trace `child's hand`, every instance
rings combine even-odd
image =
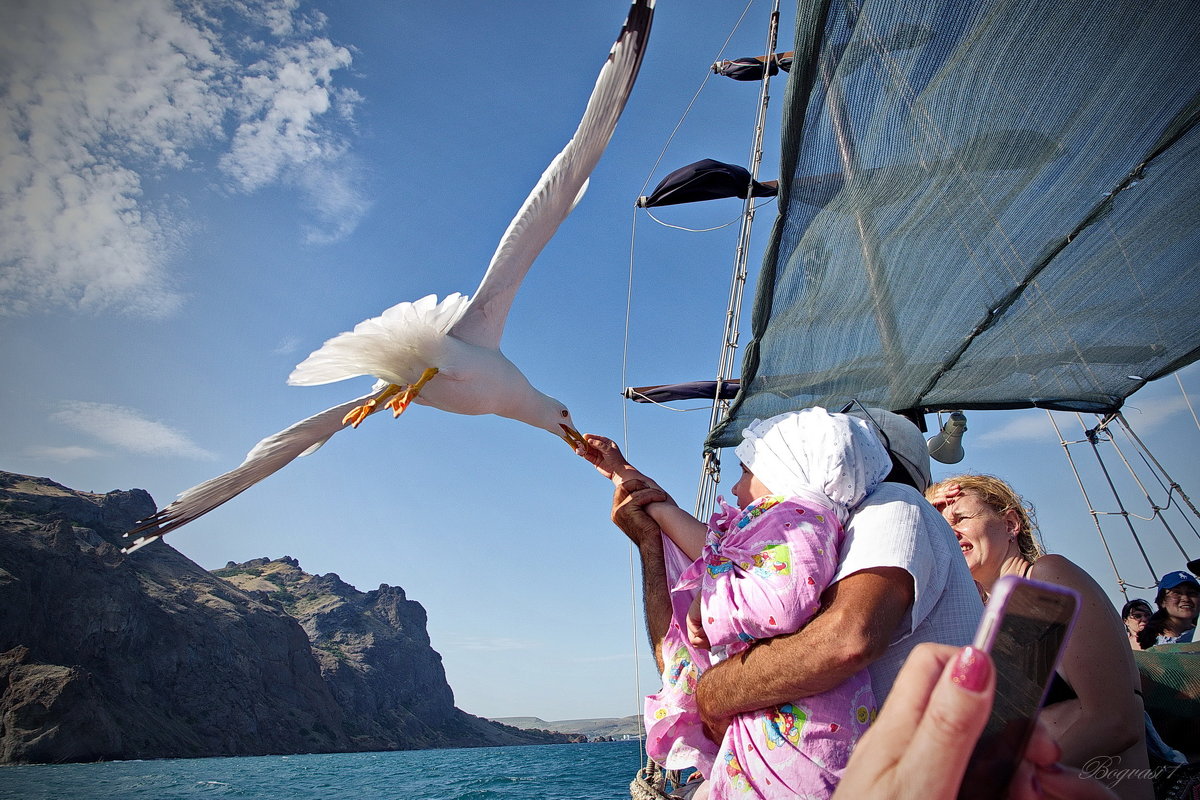
[[[608,438],[592,434],[583,434],[584,444],[576,445],[576,453],[597,468],[605,477],[613,478],[613,471],[608,462],[612,460],[612,452],[616,453],[619,460],[620,452],[616,444]]]
[[[711,647],[709,640],[703,628],[700,593],[697,594],[687,613],[686,622],[687,632],[690,643],[696,647],[707,650]]]
[[[600,473],[618,485],[627,480],[635,478],[646,480],[649,484],[654,485],[627,462],[615,442],[605,437],[592,434],[583,434],[588,449],[577,448],[576,452],[586,460],[593,464]]]

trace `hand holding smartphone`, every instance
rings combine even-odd
[[[990,653],[995,667],[996,688],[993,706],[987,725],[972,754],[959,794],[960,800],[986,800],[1003,798],[1023,754],[1078,611],[1079,595],[1071,589],[1015,576],[1004,576],[997,581],[978,627],[973,645]]]

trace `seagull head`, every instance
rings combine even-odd
[[[579,447],[587,448],[587,444],[580,432],[576,429],[573,421],[567,408],[558,403],[558,430],[553,432],[565,441],[573,451],[578,451]]]
[[[536,402],[530,407],[523,409],[527,414],[516,418],[534,426],[547,430],[564,441],[574,450],[581,446],[587,447],[582,436],[576,428],[570,413],[566,406],[556,399],[536,391]]]

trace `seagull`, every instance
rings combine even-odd
[[[402,302],[328,341],[295,368],[287,380],[290,385],[319,385],[370,374],[378,379],[370,393],[319,413],[257,443],[239,467],[184,491],[169,505],[137,523],[124,537],[139,536],[121,552],[131,553],[221,505],[296,459],[314,452],[338,431],[359,425],[368,416],[386,407],[397,417],[413,402],[458,414],[495,414],[542,428],[560,437],[574,449],[585,445],[563,403],[538,391],[498,348],[513,298],[534,260],[586,191],[589,177],[610,140],[640,68],[652,22],[655,0],[633,0],[625,23],[602,68],[577,130],[564,149],[552,160],[506,230],[473,297],[452,293],[440,301],[432,294],[414,302]]]

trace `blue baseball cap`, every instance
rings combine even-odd
[[[1187,572],[1181,570],[1171,572],[1164,575],[1158,583],[1158,589],[1161,591],[1174,588],[1185,583],[1190,583],[1200,589],[1200,581],[1193,575]]]

